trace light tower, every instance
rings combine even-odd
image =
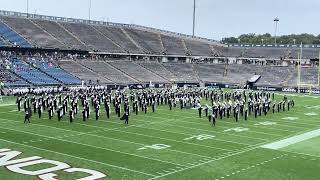
[[[274,33],[275,41],[275,46],[277,43],[277,31],[279,19],[277,16],[276,18],[273,19],[275,20],[273,20],[275,24],[275,35]]]
[[[26,9],[27,17],[29,17],[29,0],[26,0]]]
[[[196,0],[194,0],[193,11],[193,31],[192,35],[195,36],[195,28],[196,14]]]
[[[89,16],[88,20],[89,18],[89,24],[91,20],[91,8],[92,0],[89,0]]]

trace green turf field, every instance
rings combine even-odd
[[[320,180],[320,136],[315,137],[274,150],[260,147],[264,145],[315,130],[320,129],[320,96],[296,95],[288,97],[295,100],[295,107],[289,112],[282,112],[256,118],[250,116],[248,121],[241,120],[237,123],[231,118],[217,121],[217,126],[213,127],[208,122],[206,117],[200,119],[196,110],[181,110],[177,108],[172,111],[166,106],[157,107],[156,114],[149,111],[146,115],[141,112],[137,116],[133,113],[130,117],[129,126],[124,126],[112,111],[112,118],[107,121],[103,107],[99,122],[94,120],[94,114],[91,115],[91,119],[85,123],[81,121],[80,113],[75,122],[70,124],[67,116],[59,123],[55,117],[51,121],[47,119],[47,113],[43,114],[43,119],[38,119],[37,114],[33,115],[31,124],[23,124],[24,114],[16,111],[15,98],[11,97],[3,97],[0,107],[0,149],[8,149],[23,152],[17,159],[33,156],[38,156],[48,159],[66,163],[73,167],[95,170],[107,175],[106,179],[175,179],[185,180],[189,179],[202,180]],[[22,175],[11,171],[1,164],[1,154],[0,157],[0,180],[9,180],[40,179],[35,176]],[[87,174],[78,172],[70,173],[61,170],[53,173],[58,175],[55,179],[77,179],[87,176]],[[27,170],[37,170],[49,166],[44,164],[24,167]],[[164,149],[153,149],[149,147],[157,144]]]

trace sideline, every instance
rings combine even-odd
[[[298,135],[290,137],[286,139],[285,139],[261,146],[263,148],[271,149],[275,150],[283,148],[293,144],[295,144],[309,139],[320,136],[320,129],[316,129],[318,130],[315,130]]]

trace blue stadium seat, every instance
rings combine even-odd
[[[32,46],[21,36],[11,29],[6,25],[4,23],[0,22],[0,36],[1,36],[5,39],[9,41],[14,45],[16,45],[22,47],[31,48]]]
[[[11,67],[13,71],[24,79],[25,79],[31,82],[32,84],[37,85],[57,85],[61,84],[56,80],[50,77],[46,74],[33,67],[26,63],[17,59],[13,59],[12,61],[12,65]]]
[[[57,79],[63,83],[64,84],[70,85],[81,84],[81,80],[78,78],[68,73],[60,68],[45,60],[32,60],[31,62],[38,68],[42,71]]]

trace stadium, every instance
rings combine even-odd
[[[277,35],[271,38],[274,43],[263,43],[265,39],[261,39],[261,43],[240,42],[240,37],[235,44],[192,35],[140,25],[101,21],[85,19],[43,15],[35,13],[0,10],[0,180],[25,180],[41,179],[45,180],[70,179],[86,180],[103,179],[139,179],[254,180],[318,180],[320,176],[320,106],[319,102],[320,86],[320,44],[290,43],[277,43]],[[193,23],[193,32],[195,25],[195,6],[194,4]],[[275,17],[276,31],[279,19]]]

